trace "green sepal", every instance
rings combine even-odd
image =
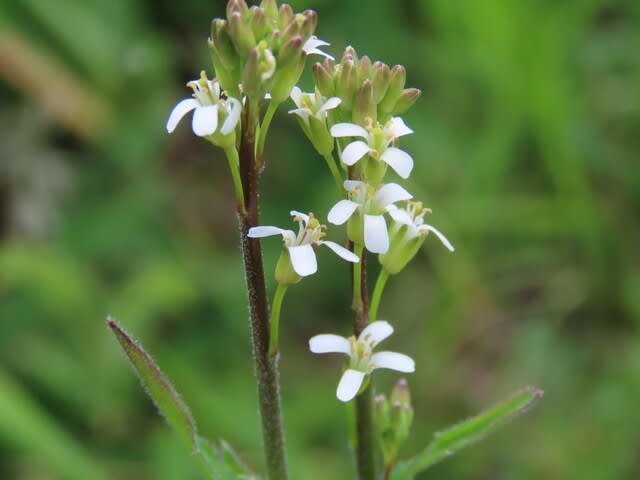
[[[364,234],[363,217],[359,208],[350,217],[347,223],[347,234],[348,238],[356,244],[364,245]]]
[[[393,115],[399,115],[404,113],[412,106],[413,106],[421,94],[420,90],[416,88],[409,88],[403,90],[394,107],[391,113]]]
[[[372,83],[371,80],[367,79],[361,85],[355,96],[352,114],[353,123],[363,126],[368,124],[369,121],[375,123],[377,117],[377,106],[374,99]]]
[[[272,101],[279,103],[277,104],[284,102],[289,96],[292,89],[298,81],[304,68],[306,54],[300,49],[299,53],[294,57],[294,61],[288,63],[281,68],[277,68],[276,72],[272,78],[272,82],[270,92],[272,97]]]
[[[329,70],[328,67],[320,63],[315,63],[312,68],[314,82],[316,87],[320,93],[324,96],[328,98],[334,96],[335,90],[334,78],[333,75],[332,70]]]
[[[509,420],[514,418],[523,413],[536,404],[543,395],[543,391],[533,387],[527,387],[504,402],[482,413],[448,429],[435,434],[434,439],[428,447],[410,460],[399,463],[394,469],[391,476],[391,480],[412,480],[414,476],[443,459],[450,456],[463,448],[479,441]]]
[[[398,274],[415,256],[424,242],[425,237],[422,233],[415,236],[410,235],[408,225],[400,224],[393,222],[392,226],[389,231],[389,237],[390,241],[388,251],[379,255],[379,263],[391,274]]]
[[[327,127],[325,119],[320,119],[313,115],[309,115],[308,122],[309,120],[309,131],[311,136],[309,137],[317,151],[323,156],[331,154],[334,148],[334,139],[331,135]]]
[[[275,278],[278,283],[284,285],[288,285],[297,283],[301,281],[302,277],[295,272],[292,265],[289,252],[287,248],[283,247],[282,251],[277,263],[275,271]]]
[[[396,65],[391,70],[388,88],[383,99],[378,105],[378,109],[381,117],[385,117],[392,112],[404,88],[406,80],[406,69],[400,65]]]

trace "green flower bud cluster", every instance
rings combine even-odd
[[[356,51],[351,47],[347,47],[340,64],[328,58],[322,63],[316,63],[313,67],[313,75],[316,87],[324,97],[338,96],[341,100],[340,109],[343,114],[341,121],[349,121],[364,126],[369,123],[378,121],[383,124],[393,116],[402,114],[412,106],[421,94],[420,90],[416,88],[405,88],[406,78],[406,71],[403,66],[397,65],[392,68],[380,61],[372,62],[368,55],[358,59]]]
[[[405,379],[400,379],[395,386],[388,400],[385,395],[380,395],[375,398],[375,412],[379,443],[383,454],[385,466],[389,467],[393,465],[397,457],[398,452],[408,437],[414,414],[411,404],[410,393],[408,384]]]
[[[226,11],[226,19],[216,18],[212,21],[209,47],[217,78],[225,91],[233,97],[241,98],[242,94],[260,100],[269,91],[273,100],[279,103],[286,99],[302,72],[306,55],[303,49],[304,44],[312,37],[317,25],[317,14],[309,9],[301,13],[294,13],[290,5],[284,3],[278,7],[276,0],[263,0],[259,6],[248,7],[244,0],[229,0]]]

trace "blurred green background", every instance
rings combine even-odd
[[[423,96],[404,119],[417,133],[402,140],[417,162],[407,188],[434,210],[429,220],[447,234],[458,250],[451,255],[432,237],[416,260],[388,285],[380,314],[397,328],[385,346],[414,356],[418,371],[409,378],[417,413],[406,456],[424,447],[433,432],[489,406],[528,383],[544,388],[546,395],[540,406],[479,445],[436,466],[425,479],[640,479],[640,250],[640,1],[549,2],[540,0],[347,2],[316,0],[291,2],[296,9],[313,8],[319,12],[318,36],[333,43],[327,50],[337,56],[348,44],[378,60],[407,65],[409,85],[423,89]],[[262,457],[233,194],[223,154],[192,134],[187,121],[170,137],[163,128],[172,106],[189,93],[183,84],[209,65],[206,46],[210,18],[224,14],[224,1],[118,0],[13,0],[0,5],[0,478],[13,480],[84,479],[197,479],[189,458],[154,411],[102,320],[112,313],[151,351],[191,406],[203,434],[229,440],[255,470],[262,470]],[[289,291],[283,312],[282,391],[293,479],[351,478],[351,458],[346,439],[345,412],[334,394],[342,359],[314,356],[306,350],[308,337],[321,332],[349,332],[347,267],[328,252],[320,252],[320,272]],[[262,214],[263,224],[289,226],[291,208],[325,215],[335,200],[331,177],[283,105],[268,140]],[[264,240],[266,271],[274,267],[281,242]],[[389,388],[398,376],[384,371],[376,374],[379,389]]]

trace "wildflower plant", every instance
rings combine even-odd
[[[424,245],[441,253],[455,249],[441,231],[423,221],[431,210],[423,207],[398,181],[408,179],[414,167],[414,157],[399,146],[403,137],[414,132],[400,116],[421,96],[417,88],[407,88],[405,67],[388,65],[357,54],[353,48],[347,47],[339,63],[323,50],[330,44],[316,37],[317,15],[311,9],[297,14],[288,4],[277,5],[276,0],[265,0],[251,8],[242,0],[229,0],[225,18],[214,18],[208,43],[213,66],[187,85],[193,94],[177,103],[167,119],[166,130],[173,133],[184,116],[193,111],[191,126],[193,133],[225,151],[234,188],[249,306],[249,325],[267,472],[257,475],[244,465],[226,442],[209,442],[197,432],[196,423],[183,399],[145,350],[111,317],[107,322],[160,411],[187,446],[205,478],[226,480],[263,478],[278,480],[288,479],[286,448],[281,409],[279,365],[279,330],[284,293],[308,276],[321,273],[314,250],[323,245],[350,264],[352,291],[351,309],[346,304],[341,335],[324,332],[325,328],[317,324],[318,333],[308,341],[312,353],[338,353],[348,356],[336,390],[337,402],[353,403],[353,442],[357,479],[407,480],[461,448],[480,439],[498,425],[528,408],[543,392],[528,387],[496,407],[436,435],[432,443],[414,457],[398,461],[401,446],[409,436],[414,414],[407,379],[400,379],[388,398],[376,390],[374,370],[382,368],[412,374],[417,368],[410,354],[374,350],[395,331],[391,323],[378,319],[378,310],[388,277],[399,274]],[[291,210],[299,231],[262,225],[259,218],[259,179],[269,164],[263,151],[272,119],[281,104],[291,101],[285,109],[297,119],[301,130],[327,165],[337,187],[334,204],[318,205],[317,211],[325,211],[328,223],[337,226],[346,225],[346,232],[332,226],[329,241],[323,217]],[[269,309],[261,246],[263,237],[280,236],[283,242],[281,256],[272,271],[277,284]],[[305,93],[296,85],[312,54],[323,60],[313,65],[314,91]],[[377,256],[380,272],[371,297],[368,293],[366,278]],[[447,248],[439,250],[425,239],[433,235]],[[397,326],[407,319],[389,316]]]

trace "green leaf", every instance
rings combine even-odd
[[[476,416],[462,422],[446,430],[436,433],[432,442],[426,449],[413,458],[397,465],[392,474],[392,480],[410,480],[417,474],[445,458],[452,455],[463,448],[481,440],[498,427],[532,407],[543,395],[543,391],[533,387],[527,387],[504,402]]]
[[[246,478],[253,478],[244,469],[241,476],[236,469],[231,467],[227,461],[227,452],[232,450],[225,442],[222,448],[216,448],[212,443],[198,435],[195,421],[189,409],[171,383],[151,357],[142,347],[139,343],[132,339],[116,321],[109,317],[107,321],[108,325],[112,330],[151,399],[180,439],[190,450],[199,467],[208,478],[216,480],[238,480]]]

